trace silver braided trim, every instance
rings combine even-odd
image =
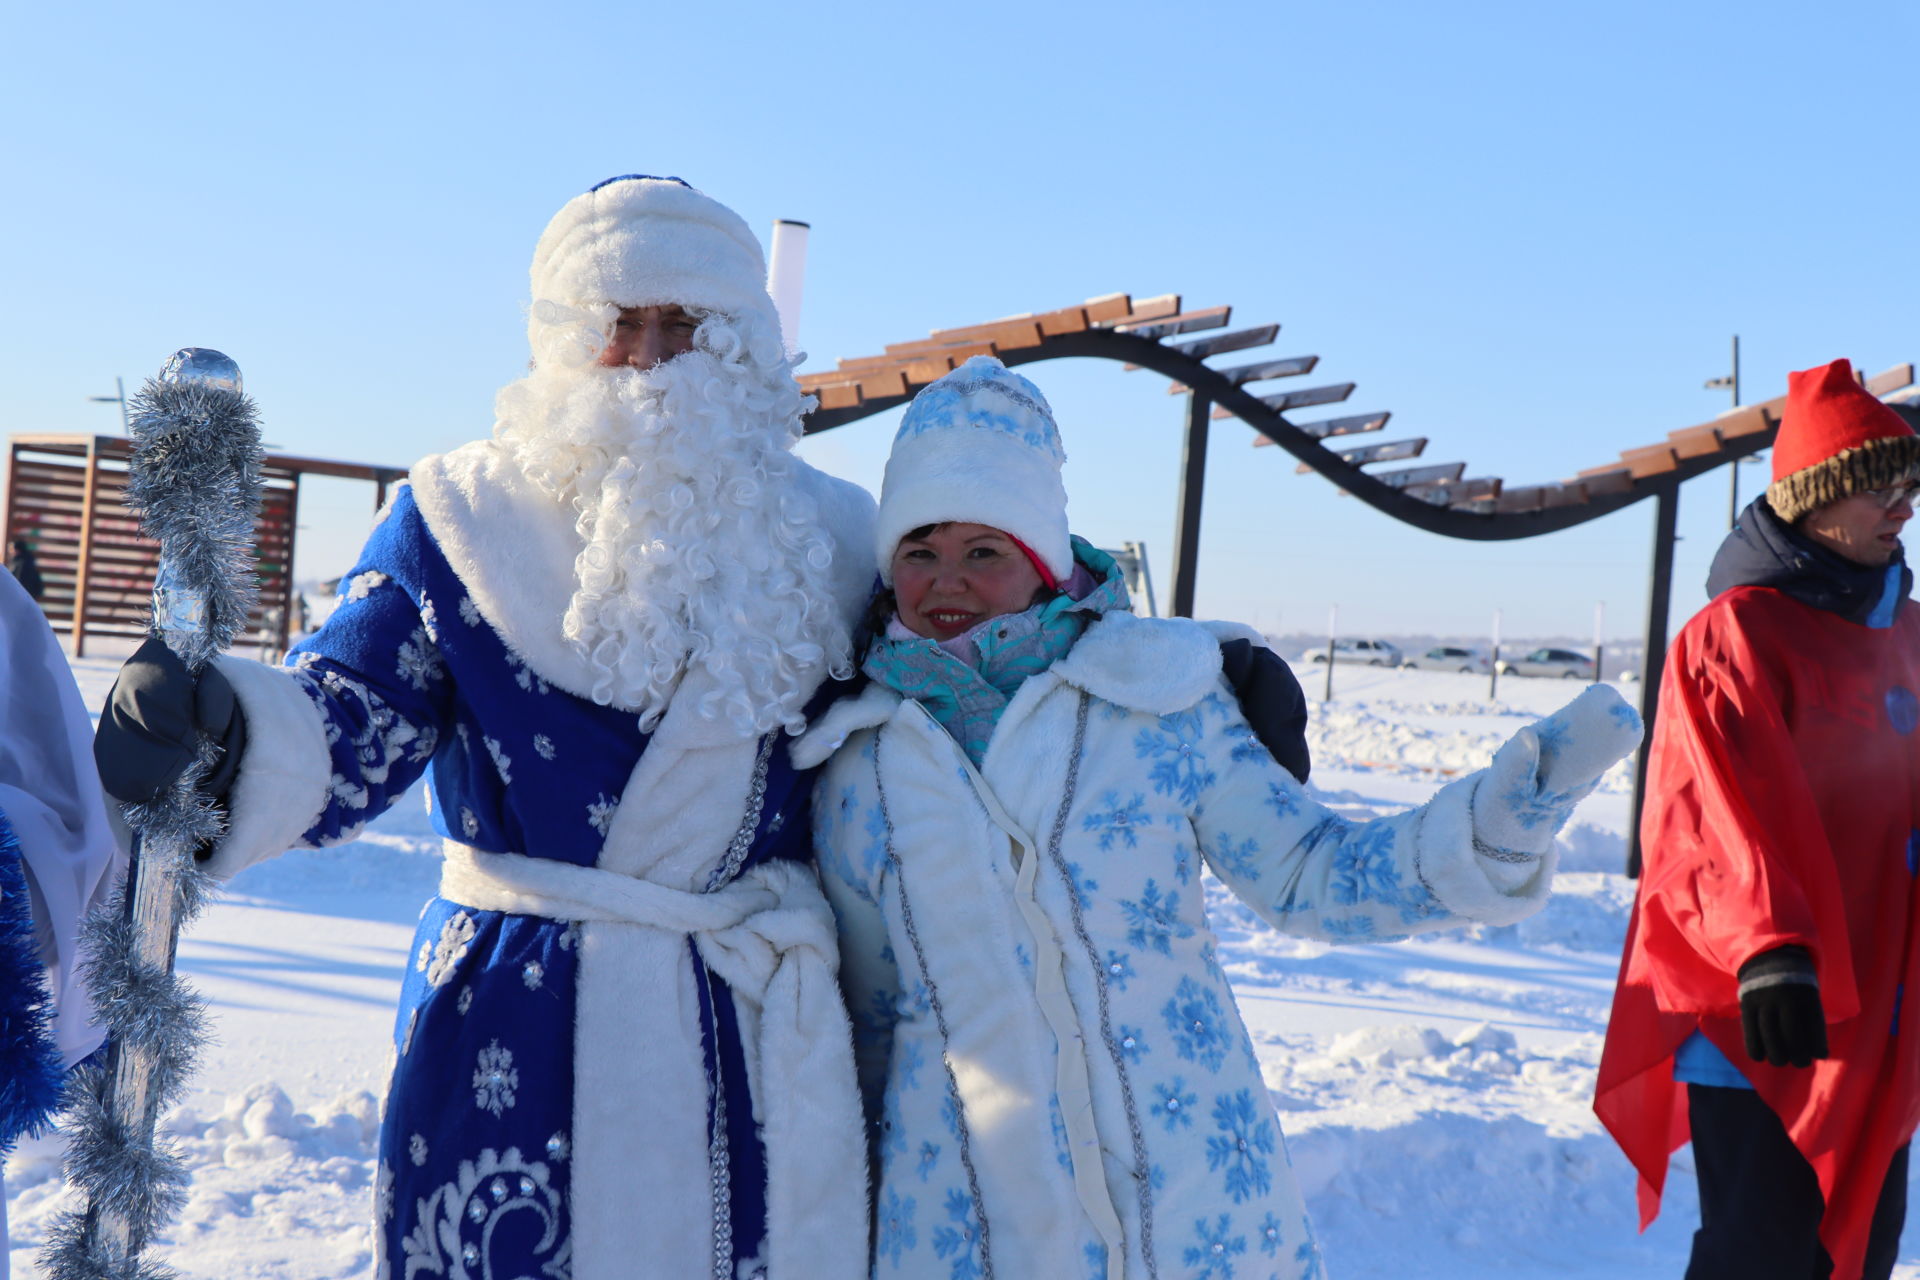
[[[734,1280],[734,1248],[730,1192],[730,1152],[727,1140],[727,1110],[723,1067],[719,1057],[716,1033],[715,1078],[713,1082],[713,1125],[710,1137],[709,1161],[711,1189],[713,1200],[713,1280]],[[710,975],[702,975],[707,984],[709,1009],[713,1009],[714,995]],[[717,1034],[718,1021],[716,1013],[715,1026]]]
[[[1101,1035],[1116,1070],[1129,1129],[1140,1218],[1140,1241],[1148,1278],[1158,1277],[1154,1250],[1150,1170],[1142,1125],[1123,1053],[1112,1031],[1109,990],[1098,952],[1085,925],[1079,897],[1061,849],[1068,814],[1075,798],[1091,699],[1085,691],[1080,692],[1064,794],[1048,841],[1048,854],[1066,890],[1075,935],[1086,952],[1097,990]]]
[[[763,736],[757,753],[742,823],[734,835],[721,862],[710,875],[704,891],[710,893],[735,880],[751,850],[764,806],[770,757],[778,735],[776,731]]]
[[[1475,853],[1501,863],[1514,865],[1538,861],[1543,855],[1539,853],[1522,852],[1492,845],[1484,840],[1476,833],[1473,838],[1473,846]]]
[[[942,1042],[942,1063],[947,1085],[948,1097],[954,1111],[960,1159],[967,1178],[968,1188],[978,1226],[982,1268],[981,1280],[993,1280],[995,1274],[990,1247],[990,1230],[971,1149],[970,1132],[948,1050],[951,1038],[938,990],[928,969],[924,949],[918,934],[900,860],[896,849],[894,829],[879,766],[879,747],[883,729],[876,733],[873,754],[875,787],[885,833],[886,857],[898,886],[903,922]]]
[[[731,1173],[724,1068],[717,1050],[717,1011],[714,1015],[716,1032],[714,1077],[712,1081],[713,1123],[709,1148],[709,1165],[713,1210],[713,1280],[734,1280],[734,1245],[730,1195]],[[735,880],[751,850],[764,806],[769,762],[778,733],[763,735],[757,752],[742,822],[730,841],[724,857],[709,876],[704,891],[711,894]],[[709,1009],[713,1009],[715,1001],[710,972],[698,975],[706,984]]]

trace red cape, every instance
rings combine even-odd
[[[1903,601],[1893,628],[1873,630],[1765,588],[1740,587],[1720,595],[1684,628],[1668,656],[1650,759],[1641,834],[1644,865],[1598,1077],[1595,1111],[1639,1172],[1642,1228],[1656,1216],[1670,1152],[1689,1139],[1685,1091],[1672,1080],[1673,1052],[1697,1027],[1724,1052],[1778,1115],[1816,1172],[1828,1206],[1820,1236],[1835,1261],[1835,1280],[1858,1280],[1871,1215],[1890,1160],[1920,1120],[1920,1009],[1899,1015],[1902,986],[1920,992],[1919,891],[1914,859],[1920,848],[1920,610]],[[1746,959],[1786,943],[1808,947],[1817,968],[1832,1056],[1809,1069],[1776,1068],[1748,1059],[1740,1030],[1736,973]]]

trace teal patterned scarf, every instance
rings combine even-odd
[[[1072,540],[1075,562],[1086,570],[1094,585],[1077,599],[1067,592],[1015,614],[1000,615],[945,643],[911,634],[895,621],[869,646],[862,670],[875,681],[923,705],[977,764],[982,763],[988,743],[1002,713],[1023,682],[1065,656],[1090,622],[1108,611],[1130,608],[1123,575],[1112,558],[1075,536]]]

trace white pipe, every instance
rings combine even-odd
[[[773,225],[768,274],[768,290],[779,316],[784,347],[790,359],[800,354],[798,335],[804,285],[809,223],[779,218]]]

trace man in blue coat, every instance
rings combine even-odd
[[[864,1141],[834,963],[832,919],[808,861],[808,778],[794,771],[782,742],[849,666],[849,628],[871,584],[871,499],[793,456],[804,401],[788,365],[758,243],[737,215],[679,180],[626,175],[568,202],[542,235],[531,270],[531,373],[500,392],[492,436],[418,463],[343,581],[338,611],[278,669],[224,657],[195,694],[162,646],[149,645],[128,665],[105,716],[96,750],[109,791],[142,800],[175,770],[179,736],[156,729],[168,704],[229,744],[231,829],[208,860],[223,875],[286,849],[349,841],[424,774],[446,857],[441,891],[424,910],[395,1025],[396,1060],[380,1142],[376,1204],[379,1276],[715,1277],[859,1275],[865,1258]],[[231,686],[237,713],[217,708],[219,683]]]

